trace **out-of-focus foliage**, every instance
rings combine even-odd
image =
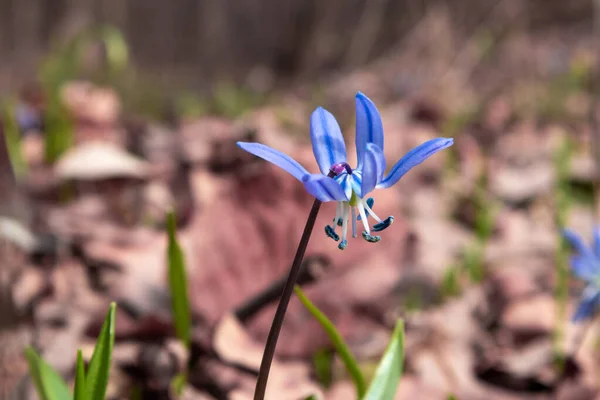
[[[109,310],[102,326],[101,331],[96,343],[93,354],[88,367],[85,380],[85,385],[86,399],[93,400],[104,400],[108,383],[110,373],[112,353],[114,344],[115,334],[116,303],[112,302],[110,306]]]
[[[180,340],[184,343],[186,347],[189,347],[191,342],[191,318],[188,295],[187,281],[185,267],[185,260],[183,252],[176,238],[176,221],[174,213],[170,212],[167,218],[168,240],[168,251],[167,249],[169,287],[170,291],[173,316],[176,333]]]
[[[42,400],[64,400],[69,399],[72,397],[69,389],[63,378],[48,364],[41,358],[33,348],[29,347],[25,350],[25,355],[29,365],[29,371],[38,394]]]
[[[366,389],[364,378],[357,362],[342,337],[333,324],[304,294],[300,288],[296,285],[295,290],[296,294],[302,303],[321,325],[329,337],[338,354],[342,360],[346,369],[350,375],[353,381],[359,398],[364,396]]]
[[[393,400],[397,391],[397,389],[403,371],[404,357],[404,323],[400,319],[396,324],[395,330],[373,378],[363,400]]]

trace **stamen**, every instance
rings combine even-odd
[[[339,246],[337,247],[343,250],[347,244],[348,216],[349,208],[351,207],[347,204],[344,204],[343,208],[343,212],[342,219],[343,217],[342,236],[342,241],[341,241]]]
[[[393,223],[394,219],[394,217],[392,216],[390,216],[383,221],[374,225],[372,230],[375,232],[379,232],[382,231],[388,227]]]
[[[364,208],[363,203],[364,202],[361,201],[357,202],[357,206],[360,216],[362,217],[361,220],[365,229],[365,231],[368,235],[370,234],[370,230],[367,219],[366,217]],[[364,237],[364,232],[363,235]]]
[[[363,202],[367,213],[371,215],[374,219],[380,223],[382,223],[382,220],[374,213],[372,209],[369,205],[368,200],[365,202]]]
[[[336,211],[336,213],[334,218],[333,220],[334,226],[333,228],[335,232],[335,227],[336,225],[341,226],[340,220],[342,216],[342,212],[343,206],[342,202],[337,202]]]
[[[372,236],[366,232],[363,231],[362,234],[363,238],[367,241],[373,243],[375,243],[381,240],[381,237],[379,236]]]
[[[366,204],[369,206],[369,210],[373,210],[372,209],[374,205],[374,199],[371,197],[366,200]],[[369,216],[369,212],[367,210],[366,213],[367,217]],[[359,217],[357,218],[360,222],[361,219],[361,216],[357,216]]]
[[[336,241],[339,241],[339,236],[336,232],[335,234],[335,228],[329,225],[326,225],[325,227],[325,231],[326,235]]]
[[[352,218],[351,216],[352,222],[352,234],[353,238],[355,238],[357,237],[356,224],[356,211],[355,207],[351,207],[351,212]]]

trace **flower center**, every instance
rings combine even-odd
[[[352,168],[345,162],[341,162],[335,164],[330,167],[330,170],[336,175],[334,176],[338,176],[344,172],[347,172],[349,176],[350,175],[352,174]]]

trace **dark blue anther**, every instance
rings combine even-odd
[[[343,227],[343,220],[342,218],[338,218],[336,224],[337,222],[337,225],[341,227],[342,225]]]
[[[343,240],[339,243],[338,247],[340,250],[344,250],[347,246],[347,241],[345,240]]]
[[[336,176],[338,176],[344,172],[347,172],[349,176],[350,175],[352,174],[352,169],[348,164],[344,162],[340,162],[333,165],[330,169],[335,175]]]
[[[340,239],[338,234],[334,232],[334,228],[329,225],[328,224],[325,228],[325,231],[326,235],[336,241],[340,241],[338,240]]]
[[[374,243],[375,243],[381,240],[381,237],[379,236],[373,236],[369,234],[365,231],[362,232],[363,239],[369,242]]]
[[[380,223],[375,224],[372,229],[374,232],[378,232],[382,231],[388,227],[393,223],[394,219],[394,217],[392,216],[390,216],[384,220]]]
[[[370,209],[373,209],[374,205],[374,199],[371,197],[367,199],[366,202]],[[370,214],[365,208],[365,214],[367,218]],[[361,220],[361,216],[359,215],[357,218],[358,222],[359,221]]]

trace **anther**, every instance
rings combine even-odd
[[[347,246],[347,241],[345,240],[343,240],[339,243],[338,247],[340,250],[344,250]]]
[[[329,225],[326,225],[325,227],[325,231],[326,235],[336,241],[339,241],[339,236],[336,232],[335,234],[334,228]]]
[[[390,216],[383,221],[374,225],[372,229],[374,232],[378,232],[382,231],[388,227],[393,223],[394,219],[394,217],[392,216]]]
[[[382,239],[381,238],[380,236],[373,236],[369,234],[365,231],[362,232],[363,239],[369,242],[374,243],[378,242]]]

